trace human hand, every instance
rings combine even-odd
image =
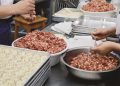
[[[36,15],[25,14],[20,16],[24,17],[23,18],[29,21],[34,21],[36,17]]]
[[[35,8],[35,0],[22,0],[18,2],[19,3],[14,4],[14,6],[13,10],[15,14],[34,14]]]
[[[108,28],[110,29],[106,28],[102,29],[101,27],[101,29],[97,29],[93,32],[91,34],[93,38],[94,39],[98,40],[103,39],[110,35],[111,33],[115,33],[116,29],[115,31],[115,28]]]
[[[92,51],[102,54],[107,54],[111,52],[112,51],[117,51],[118,44],[113,42],[107,41],[105,42],[103,42],[103,43],[99,45],[94,48],[92,48]],[[119,44],[119,46],[120,46],[120,45]]]

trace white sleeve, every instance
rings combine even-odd
[[[116,25],[116,35],[120,35],[120,11],[118,15],[117,14]]]
[[[14,0],[0,0],[0,5],[3,5],[1,6],[5,5],[9,5],[13,4]],[[0,19],[2,19],[10,18],[12,16],[9,16],[1,18]]]
[[[13,4],[14,0],[1,0],[1,5],[8,5]]]

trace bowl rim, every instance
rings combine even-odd
[[[111,52],[111,54],[115,56],[117,59],[118,57],[119,63],[119,65],[114,69],[102,71],[92,71],[80,69],[69,65],[64,59],[66,55],[65,56],[61,58],[62,63],[71,69],[76,70],[74,71],[78,71],[81,72],[79,71],[83,72],[94,73],[105,73],[114,71],[120,68],[120,57],[119,59],[120,56],[116,55],[115,53]],[[78,47],[80,48],[73,48],[67,51],[66,53],[74,50],[81,49],[85,49],[89,47]],[[89,49],[90,49],[91,48],[89,48]]]
[[[49,55],[51,56],[56,56],[62,54],[68,50],[68,46],[67,39],[63,38],[61,39],[65,39],[64,40],[66,44],[66,48],[59,52],[52,54]],[[13,45],[15,44],[15,42],[23,38],[25,36],[18,38],[13,41],[11,45],[13,46],[11,47],[17,47]],[[55,34],[56,37],[58,37],[57,35],[59,34]],[[60,34],[58,35],[65,36],[61,34]],[[29,48],[25,48],[23,49],[27,49]],[[20,48],[19,46],[18,48]],[[31,48],[30,50],[32,50]],[[45,52],[47,52],[46,50]],[[61,37],[59,37],[59,38],[60,38]],[[49,52],[48,51],[48,53],[49,53]]]

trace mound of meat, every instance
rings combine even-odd
[[[69,62],[70,65],[77,68],[90,71],[103,71],[115,69],[118,65],[119,61],[118,63],[118,59],[114,58],[116,57],[103,55],[92,53],[80,53],[80,54],[72,58]]]
[[[49,32],[42,32],[37,30],[35,31],[34,31],[30,33],[28,33],[28,34],[17,41],[16,41],[14,45],[15,47],[26,48],[35,50],[46,51],[52,54],[57,53],[65,49],[66,48],[66,44],[64,40],[65,39],[61,39],[57,37],[53,34]]]
[[[92,1],[88,3],[85,5],[84,4],[82,8],[84,11],[97,12],[105,12],[115,10],[115,6],[114,8],[113,4],[105,2],[107,1],[105,0],[92,0]]]

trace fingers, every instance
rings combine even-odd
[[[34,11],[33,10],[30,14],[30,21],[31,21],[35,20],[36,16],[36,12]]]
[[[30,13],[28,14],[32,15],[36,15],[36,12],[34,11],[30,11]]]
[[[36,16],[37,15],[31,15],[31,21],[35,20]]]
[[[35,14],[35,0],[23,0],[19,1],[19,2],[15,4],[15,10],[16,14],[27,14],[32,13],[30,14]]]
[[[107,53],[103,51],[98,47],[94,47],[96,48],[92,48],[91,51],[94,53],[98,53],[104,55]]]
[[[29,3],[29,5],[31,8],[35,8],[35,4]]]
[[[30,13],[28,14],[35,15],[36,14],[35,9],[36,8],[29,8],[29,10],[27,14]]]
[[[36,15],[36,12],[34,11],[33,10],[32,15]]]
[[[104,51],[103,47],[104,48],[103,44],[104,46],[104,43],[102,43],[98,45],[97,46],[92,48],[91,50],[97,53],[101,53],[102,50],[104,53],[103,49]]]
[[[101,38],[98,36],[91,33],[92,38],[96,40],[100,40]]]
[[[27,4],[25,5],[29,5],[28,6],[31,10],[35,10],[35,0],[22,0]]]
[[[98,40],[103,39],[105,35],[103,31],[104,30],[98,29],[95,30],[95,31],[91,33],[92,38],[96,40]]]
[[[105,48],[104,44],[102,44],[96,47],[91,49],[92,52],[97,53],[104,55],[108,54],[109,52],[110,54],[110,50],[106,48]]]
[[[35,20],[36,16],[37,15],[24,14],[26,15],[21,15],[23,18],[31,22],[34,20]]]
[[[94,47],[96,48],[92,48],[91,51],[95,52],[99,52],[99,51],[98,47]]]
[[[35,11],[35,4],[32,4],[28,3],[28,6],[26,7],[28,7],[30,11]]]
[[[101,35],[101,30],[97,29],[93,32],[91,33],[94,35]]]
[[[30,13],[31,15],[35,15],[36,14],[35,9],[35,0],[33,3],[33,0],[29,0],[32,2],[30,2],[31,4],[27,7],[31,7],[28,9],[30,9]]]
[[[31,4],[35,4],[35,0],[28,0]]]
[[[25,1],[29,2],[33,4],[35,4],[35,0],[22,0],[20,1]]]

